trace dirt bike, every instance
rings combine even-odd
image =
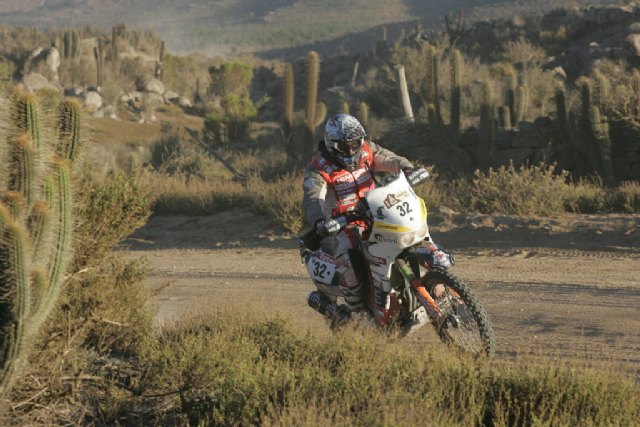
[[[360,200],[356,209],[338,217],[342,227],[353,221],[364,221],[368,232],[357,250],[350,250],[349,256],[358,277],[365,290],[365,306],[380,327],[406,335],[429,323],[433,326],[441,341],[475,355],[492,357],[495,350],[495,338],[489,318],[470,287],[448,271],[454,262],[453,256],[431,239],[427,222],[427,211],[424,201],[411,188],[429,177],[427,171],[421,168],[406,176],[402,173],[386,176]],[[308,304],[327,318],[333,328],[346,323],[351,316],[346,306],[339,303],[342,294],[339,286],[335,260],[326,244],[327,239],[314,228],[300,238],[300,251],[302,259],[317,289],[308,295]],[[375,301],[374,281],[385,290],[385,301]]]

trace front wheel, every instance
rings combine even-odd
[[[493,357],[495,350],[495,338],[491,324],[485,311],[469,287],[446,270],[434,270],[428,272],[422,277],[421,281],[445,315],[432,322],[441,340],[445,343],[469,353],[479,356]]]

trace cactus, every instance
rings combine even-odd
[[[294,107],[294,98],[295,94],[294,77],[293,67],[291,63],[287,63],[285,67],[284,76],[284,113],[283,130],[286,141],[290,140],[293,125]]]
[[[321,102],[316,105],[315,110],[315,114],[313,122],[313,126],[314,130],[324,122],[326,118],[327,113],[327,109],[325,103]]]
[[[555,89],[555,95],[556,111],[558,123],[561,129],[568,129],[568,120],[566,102],[566,95],[564,89],[564,84],[558,83]]]
[[[104,64],[105,58],[104,43],[102,38],[98,37],[96,47],[94,47],[94,56],[96,63],[96,74],[97,72],[96,81],[96,85],[99,87],[103,85],[104,77]]]
[[[479,140],[478,155],[478,167],[481,169],[488,169],[490,162],[493,141],[494,129],[494,109],[490,83],[487,81],[483,81],[483,97],[480,112]]]
[[[437,117],[441,122],[441,113],[438,92],[438,64],[439,62],[436,47],[429,45],[426,49],[427,60],[426,85],[426,93],[425,100],[426,104],[433,104],[435,108]]]
[[[612,185],[615,180],[611,156],[611,148],[612,144],[609,135],[609,126],[606,117],[603,117],[598,106],[593,105],[591,108],[590,120],[591,126],[591,130],[593,134],[596,145],[596,154],[598,155],[599,159],[600,172],[602,173],[604,180],[607,185]]]
[[[600,112],[604,112],[608,96],[608,83],[605,77],[600,72],[596,71],[594,74],[594,84],[591,103],[595,106],[599,108]]]
[[[638,118],[640,115],[640,72],[635,68],[632,70],[631,83],[634,95],[633,106],[632,110],[635,117]]]
[[[27,360],[35,337],[56,303],[64,282],[64,275],[72,254],[72,192],[70,180],[71,160],[75,159],[79,143],[79,112],[76,107],[61,106],[59,111],[68,111],[60,116],[60,140],[65,139],[73,142],[54,142],[46,145],[56,148],[48,151],[44,144],[36,145],[33,129],[39,128],[38,114],[24,115],[24,108],[27,104],[37,112],[37,105],[31,97],[18,93],[11,99],[12,105],[10,117],[4,119],[8,129],[5,143],[9,147],[3,160],[11,171],[0,193],[0,292],[0,398],[9,392]],[[74,148],[66,151],[58,148],[63,146]]]
[[[526,119],[526,115],[528,102],[528,89],[526,85],[522,84],[517,87],[516,92],[516,98],[517,102],[516,109],[516,123],[520,123]]]
[[[453,52],[452,65],[451,88],[451,128],[455,135],[459,134],[461,126],[461,74],[462,58],[459,50],[455,49]]]
[[[511,115],[510,120],[511,123],[516,123],[516,108],[515,101],[516,97],[517,79],[516,72],[514,68],[511,66],[506,69],[506,74],[508,79],[507,83],[506,94],[506,104],[509,109]]]
[[[112,26],[111,39],[111,58],[113,61],[117,61],[119,57],[118,42],[118,29],[116,26]]]
[[[358,117],[361,123],[365,129],[367,128],[369,121],[369,109],[368,104],[364,102],[360,102],[359,107]]]
[[[56,151],[58,156],[63,159],[67,159],[72,161],[76,159],[78,154],[80,142],[80,112],[81,108],[79,103],[74,100],[68,100],[63,102],[59,105],[58,114],[58,122],[59,126],[58,131],[58,142]]]
[[[341,113],[348,114],[350,113],[350,109],[349,104],[347,101],[343,101],[341,104],[340,111]]]
[[[499,108],[500,122],[502,127],[506,130],[511,130],[512,126],[511,121],[511,114],[510,109],[509,107],[505,105],[506,106],[500,106]]]
[[[314,51],[310,51],[308,54],[307,69],[307,91],[305,113],[306,136],[305,140],[304,157],[309,157],[308,154],[314,149],[316,120],[316,111],[319,76],[319,55]]]
[[[315,116],[315,108],[317,103],[317,99],[319,75],[319,55],[314,51],[310,51],[308,55],[307,70],[307,90],[305,114],[305,121],[307,125],[311,130]]]

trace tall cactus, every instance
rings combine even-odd
[[[304,154],[305,158],[315,147],[313,146],[315,142],[315,130],[317,98],[318,93],[319,73],[320,64],[319,63],[319,56],[316,51],[311,51],[308,53],[307,64],[307,86],[305,110],[305,117],[306,133]]]
[[[478,167],[481,169],[488,169],[489,165],[493,146],[494,126],[494,109],[492,93],[492,89],[489,81],[483,81],[483,97],[480,112],[479,140],[478,153]]]
[[[66,100],[59,105],[58,112],[58,141],[56,151],[58,156],[62,159],[67,159],[73,161],[77,158],[80,145],[80,122],[81,108],[79,103],[74,100]]]
[[[284,72],[284,104],[283,127],[283,132],[287,143],[290,141],[293,124],[294,108],[294,99],[295,93],[293,65],[291,63],[287,63]]]
[[[363,101],[359,103],[359,108],[358,117],[361,123],[365,128],[365,130],[368,126],[369,120],[369,107],[367,103]]]
[[[307,69],[307,85],[305,111],[305,121],[307,125],[311,130],[315,116],[315,110],[317,102],[319,75],[319,55],[314,51],[310,51],[308,54]]]
[[[438,67],[439,61],[437,52],[434,46],[429,45],[426,49],[427,60],[426,63],[427,68],[426,77],[426,93],[425,98],[426,104],[433,104],[436,111],[436,115],[439,121],[441,121],[441,113],[439,99],[439,84]]]
[[[0,161],[11,171],[0,190],[0,396],[4,397],[14,384],[28,358],[33,341],[40,328],[55,305],[63,285],[65,272],[69,263],[72,251],[72,192],[70,180],[71,161],[76,157],[79,144],[79,110],[74,106],[60,107],[59,141],[43,138],[43,143],[37,146],[34,135],[39,135],[38,106],[30,95],[16,94],[11,100],[0,98],[0,102],[11,102],[9,117],[2,117],[7,125],[1,143],[9,148],[2,151],[5,155]],[[25,114],[25,105],[33,109],[32,114]],[[45,147],[44,140],[52,148]],[[73,149],[61,150],[62,146]]]
[[[529,94],[528,87],[524,84],[522,84],[517,87],[516,92],[516,99],[517,103],[516,106],[516,125],[526,119],[528,102],[529,102]]]
[[[451,128],[455,135],[459,134],[461,126],[461,76],[462,58],[460,50],[456,49],[453,51],[451,77],[451,111],[450,115],[451,119]]]
[[[516,106],[515,102],[516,98],[517,80],[517,76],[515,70],[511,65],[506,71],[507,80],[506,97],[506,104],[509,109],[510,113],[510,123],[517,123],[516,110]]]

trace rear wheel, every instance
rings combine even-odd
[[[447,344],[474,355],[492,357],[495,352],[495,338],[491,324],[485,311],[468,286],[447,271],[441,270],[435,270],[426,273],[421,280],[444,314],[442,318],[432,322],[441,340]]]

